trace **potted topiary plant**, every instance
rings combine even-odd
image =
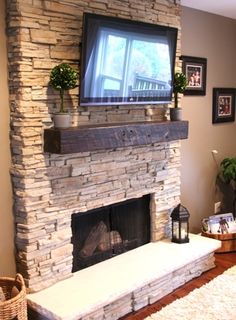
[[[178,94],[180,93],[184,93],[188,83],[187,78],[183,73],[177,72],[174,76],[173,88],[174,100],[174,108],[170,108],[170,119],[173,121],[178,121],[182,120],[182,107],[181,109],[178,105]]]
[[[66,90],[74,89],[77,85],[78,78],[78,74],[76,70],[72,68],[69,64],[65,63],[61,63],[53,68],[51,71],[50,76],[50,84],[54,89],[59,91],[60,95],[60,107],[59,112],[54,114],[53,118],[54,122],[54,126],[57,128],[65,128],[70,126],[70,115],[66,109],[65,111],[64,104],[64,94]]]
[[[220,166],[220,171],[218,175],[217,176],[217,183],[223,195],[222,204],[221,206],[223,211],[228,212],[232,212],[234,216],[235,219],[236,217],[236,157],[231,157],[233,158],[226,158],[221,161]]]

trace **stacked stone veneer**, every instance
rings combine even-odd
[[[17,268],[24,276],[27,285],[31,291],[40,290],[70,275],[72,268],[71,213],[80,212],[151,193],[152,241],[163,238],[168,230],[169,212],[179,202],[180,188],[180,158],[178,141],[140,147],[133,147],[111,150],[63,155],[43,154],[43,129],[52,126],[51,114],[59,103],[59,95],[48,86],[50,68],[62,62],[67,62],[79,70],[83,12],[90,12],[130,19],[173,26],[180,29],[180,7],[179,0],[122,0],[118,1],[108,0],[92,0],[88,1],[70,0],[47,1],[43,0],[7,0],[7,22],[10,100],[11,116],[12,178],[14,194],[14,211],[16,226],[16,254]],[[73,118],[72,125],[134,121],[164,120],[163,107],[159,105],[78,107],[78,87],[66,95],[66,105],[71,111]],[[176,68],[180,67],[178,59],[180,53],[178,40]]]
[[[213,252],[181,268],[151,282],[142,287],[133,291],[119,299],[116,300],[112,303],[105,305],[97,310],[77,319],[80,320],[99,320],[103,319],[116,320],[127,314],[140,309],[146,306],[154,303],[194,278],[199,276],[205,271],[209,270],[215,266]],[[47,318],[42,318],[42,320],[50,320]],[[31,306],[31,303],[28,304]]]

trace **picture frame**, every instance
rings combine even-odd
[[[179,58],[182,60],[182,71],[185,75],[187,77],[188,83],[188,84],[185,90],[184,95],[206,95],[206,87],[207,65],[207,58],[188,56],[183,55]]]
[[[232,213],[225,213],[223,214],[218,214],[210,216],[209,215],[208,221],[209,229],[210,233],[216,234],[222,233],[220,234],[227,233],[231,233],[236,232],[236,224]]]
[[[212,118],[212,124],[216,123],[231,122],[235,121],[235,89],[233,88],[213,88],[213,97]]]

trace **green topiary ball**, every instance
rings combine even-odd
[[[78,72],[69,65],[70,64],[65,63],[61,63],[53,68],[51,71],[50,76],[50,83],[54,89],[59,90],[67,90],[75,88],[77,86],[78,76]]]
[[[184,93],[185,90],[188,84],[187,77],[182,73],[177,72],[176,74],[175,72],[174,79],[174,83],[173,92],[176,93]]]

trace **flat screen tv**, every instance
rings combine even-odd
[[[172,86],[175,64],[177,33],[177,28],[146,23],[95,14],[85,13],[83,20],[82,55],[81,63],[80,96],[80,106],[100,105],[145,104],[168,103],[172,101]]]

